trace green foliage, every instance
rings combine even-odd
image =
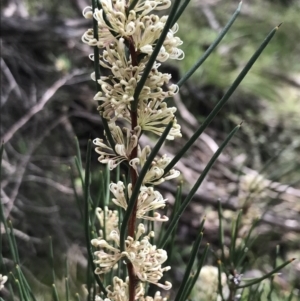
[[[300,65],[298,57],[300,52],[299,39],[300,26],[299,21],[300,7],[297,1],[286,3],[282,1],[251,1],[251,3],[244,3],[241,15],[233,25],[224,38],[223,41],[196,72],[191,79],[203,91],[205,100],[199,104],[199,98],[195,98],[191,95],[186,96],[187,107],[198,115],[198,119],[202,122],[203,118],[202,106],[210,108],[217,103],[219,94],[223,94],[244,65],[248,57],[255,51],[265,32],[275,25],[284,23],[273,40],[264,51],[264,55],[260,57],[227,105],[226,114],[216,121],[214,126],[221,130],[226,129],[243,119],[245,123],[235,141],[236,147],[230,151],[238,154],[245,151],[250,157],[244,164],[257,170],[266,162],[266,158],[273,157],[281,148],[286,148],[285,153],[277,159],[276,163],[269,167],[270,174],[277,173],[277,181],[299,183],[299,137],[298,133],[300,129],[299,78]],[[195,4],[193,7],[189,7],[180,20],[180,34],[186,38],[183,46],[186,56],[181,65],[183,72],[187,71],[199,57],[199,53],[204,53],[217,37],[218,32],[227,21],[233,8],[231,3],[220,1],[217,5],[211,8],[210,15],[206,15],[203,6]],[[288,169],[292,161],[296,163],[289,173],[280,173],[284,170]]]
[[[245,237],[240,237],[240,230],[243,218],[243,210],[239,212],[237,218],[232,221],[229,244],[225,244],[225,220],[219,204],[219,230],[220,252],[214,252],[218,267],[217,286],[219,298],[223,301],[234,301],[240,293],[242,300],[276,300],[279,293],[275,291],[273,283],[274,275],[291,263],[294,259],[289,260],[279,263],[275,260],[272,269],[261,276],[247,279],[241,275],[250,267],[247,257],[248,253],[256,239],[253,235],[253,231],[257,225],[257,221],[253,221],[248,233]],[[103,277],[94,273],[96,268],[94,254],[96,250],[91,244],[91,239],[96,237],[99,230],[103,231],[105,240],[106,227],[104,215],[104,224],[100,229],[96,217],[96,208],[101,207],[105,215],[111,197],[109,187],[111,178],[120,179],[120,169],[115,174],[111,174],[108,168],[96,177],[99,187],[95,196],[91,191],[93,177],[91,166],[92,147],[90,139],[87,147],[85,164],[83,164],[79,144],[77,139],[76,144],[76,156],[74,165],[70,168],[74,192],[81,217],[82,230],[85,236],[87,259],[86,280],[86,300],[95,300],[95,296],[101,292],[103,297],[107,295],[106,287],[115,275],[125,279],[127,272],[123,262],[119,262],[118,268],[114,269]],[[255,27],[245,28],[236,26],[238,30],[227,37],[231,42],[225,52],[216,52],[210,56],[206,62],[209,66],[209,71],[203,71],[205,84],[218,84],[220,88],[230,87],[192,137],[165,170],[165,174],[176,164],[199,137],[235,91],[273,37],[277,31],[278,27],[273,28],[259,47],[250,44],[245,47],[240,47],[244,39],[255,33],[255,37],[262,41],[265,36],[264,28],[255,31]],[[228,135],[212,157],[183,201],[182,196],[181,185],[178,189],[175,203],[169,224],[158,233],[158,248],[166,246],[171,251],[177,243],[175,233],[180,218],[221,153],[242,125],[237,125]],[[13,229],[12,223],[6,220],[1,201],[1,221],[4,226],[13,265],[11,271],[6,268],[1,254],[0,260],[1,266],[6,274],[10,272],[10,280],[8,284],[12,300],[16,294],[21,301],[37,300],[31,287],[24,274]],[[204,234],[205,218],[199,226],[198,233],[190,253],[189,260],[174,300],[179,301],[189,300],[208,255],[210,248],[207,243],[202,254],[198,256]],[[127,223],[132,211],[145,175],[166,138],[174,122],[170,122],[153,149],[140,173],[131,197],[128,201],[128,209],[124,212],[119,208],[120,244],[121,251],[125,251],[125,239],[127,235]],[[266,79],[264,83],[259,76],[271,67],[280,68],[272,65],[274,58],[274,47],[269,48],[265,59],[259,59],[259,66],[252,72],[248,81],[243,85],[243,89],[261,97],[275,98],[277,94],[272,89],[271,82]],[[51,295],[53,300],[80,300],[79,293],[72,294],[69,281],[68,263],[64,268],[64,276],[59,280],[55,271],[55,259],[52,242],[50,237],[49,253],[51,272]],[[135,103],[133,107],[136,111],[136,102],[146,80],[164,38],[162,34],[146,68],[145,73],[135,92]],[[180,1],[176,1],[174,5],[164,31],[165,36],[174,19],[181,14],[179,7]],[[197,47],[206,44],[211,44],[218,37],[208,30],[204,40],[199,39]],[[187,64],[192,65],[196,61],[195,57],[196,50],[190,47],[191,52],[187,54]],[[222,277],[225,272],[229,294],[225,295]],[[183,28],[184,36],[195,41],[194,32],[189,36],[188,30]],[[108,126],[104,123],[108,139],[112,141]],[[77,193],[78,181],[81,185],[82,195]],[[156,226],[150,222],[146,224],[151,230]],[[124,182],[129,183],[131,178],[124,176]],[[264,286],[263,281],[271,277],[270,281]],[[96,74],[100,69],[96,62],[95,67]],[[231,20],[233,24],[239,10]],[[63,283],[63,291],[57,288]],[[293,301],[292,292],[288,298]],[[3,154],[3,144],[0,153]],[[188,77],[184,77],[183,83]],[[95,29],[98,25],[94,23]]]
[[[274,40],[274,42],[265,50],[265,55],[260,58],[258,63],[244,81],[240,87],[241,91],[246,92],[256,97],[268,99],[274,101],[278,100],[278,89],[285,83],[282,79],[282,75],[287,73],[299,72],[300,66],[298,58],[299,48],[299,44],[295,43],[300,27],[298,20],[300,9],[298,5],[292,5],[282,8],[279,4],[257,1],[253,1],[246,6],[246,16],[238,19],[224,40],[224,45],[220,46],[209,58],[204,66],[197,71],[193,80],[197,82],[201,82],[201,86],[212,85],[224,89],[232,82],[238,71],[244,64],[247,57],[255,51],[258,42],[262,40],[265,32],[270,28],[283,22],[284,26]],[[197,6],[189,9],[180,20],[180,34],[185,37],[185,42],[183,48],[186,54],[186,59],[182,61],[183,70],[188,70],[199,56],[199,52],[203,51],[213,42],[217,35],[216,30],[207,26],[207,20],[203,14],[201,7]],[[216,7],[215,14],[215,18],[225,24],[231,5],[225,3],[221,3]],[[197,28],[197,30],[189,30],[192,28]]]

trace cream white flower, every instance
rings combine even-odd
[[[143,0],[139,0],[134,8],[134,11],[143,15],[148,14],[150,11],[155,10],[163,10],[169,8],[171,4],[171,1],[169,0],[146,0],[148,1]]]
[[[88,6],[84,8],[82,14],[83,12],[83,16],[87,19],[92,19],[93,17],[93,12],[92,7]]]
[[[148,184],[151,185],[158,185],[164,182],[164,181],[172,179],[177,177],[181,174],[178,170],[172,169],[165,175],[164,174],[164,170],[168,165],[171,161],[171,158],[164,154],[161,158],[153,160],[152,164],[150,168],[146,174],[144,179],[143,182],[144,185]],[[150,152],[150,148],[149,146],[144,148],[140,155],[139,153],[138,158],[132,159],[130,162],[130,164],[136,171],[138,174],[138,168],[142,168],[143,167]]]
[[[157,283],[162,277],[164,272],[170,270],[169,266],[162,268],[161,266],[167,259],[167,254],[165,250],[161,249],[156,249],[156,246],[151,245],[149,241],[151,237],[154,237],[154,233],[152,230],[148,235],[141,237],[145,232],[145,228],[143,224],[139,224],[135,239],[129,236],[125,241],[125,251],[121,253],[120,250],[112,246],[106,241],[100,238],[91,240],[93,246],[102,248],[94,253],[98,259],[94,262],[100,266],[96,268],[95,273],[100,274],[109,272],[120,259],[124,257],[128,259],[132,264],[137,277],[144,282],[149,282],[167,290],[172,287],[171,283],[166,281],[165,284]],[[110,237],[119,247],[120,239],[118,231],[112,231]]]
[[[137,23],[135,32],[132,37],[136,46],[136,50],[146,54],[151,55],[155,47],[155,44],[159,37],[164,27],[168,17],[164,16],[160,18],[155,15],[151,15],[142,17]],[[183,43],[178,37],[174,37],[174,34],[178,31],[179,25],[176,23],[169,31],[165,40],[161,48],[157,57],[157,61],[163,62],[170,58],[171,59],[176,59],[180,60],[184,58],[184,52],[176,47],[179,46]]]
[[[7,276],[0,274],[0,289],[1,291],[4,287],[4,283],[5,284],[8,278]]]
[[[137,146],[138,138],[141,132],[141,128],[137,126],[134,131],[131,131],[127,128],[123,128],[123,130],[118,126],[113,123],[112,122],[109,126],[112,137],[115,143],[115,151],[113,152],[112,148],[104,143],[102,139],[97,138],[92,141],[96,146],[95,151],[101,156],[97,159],[104,164],[108,164],[110,169],[114,169],[117,165],[126,160],[129,161],[132,150]]]
[[[118,211],[114,210],[109,210],[107,206],[105,206],[105,211],[100,208],[96,208],[96,215],[99,221],[101,228],[105,227],[105,231],[106,237],[108,237],[110,233],[114,230],[118,229],[119,223],[118,225],[119,220],[118,215]],[[100,232],[100,237],[103,237],[103,230],[101,229]]]
[[[129,278],[127,277],[125,282],[121,279],[117,277],[113,277],[113,285],[108,286],[107,288],[107,292],[108,299],[109,297],[111,301],[128,301],[129,299]],[[138,283],[136,287],[135,298],[135,300],[139,300],[140,297],[144,296],[145,291],[142,283]]]
[[[95,297],[95,301],[113,301],[107,298],[104,299],[102,298],[98,295]]]
[[[117,277],[113,277],[113,285],[109,285],[106,289],[107,289],[107,296],[108,298],[103,299],[99,296],[97,296],[95,301],[128,301],[129,299],[129,278],[127,277],[125,282],[121,279]],[[142,301],[167,301],[167,298],[163,298],[160,293],[161,292],[156,292],[154,297],[144,296],[145,292],[145,289],[143,283],[139,282],[136,287],[136,289],[135,300]]]
[[[134,27],[134,22],[136,18],[136,15],[134,11],[130,11],[127,17],[126,8],[126,0],[117,0],[113,1],[109,0],[101,0],[102,9],[96,9],[94,13],[94,17],[98,22],[98,28],[99,40],[104,44],[106,43],[104,38],[102,34],[102,30],[106,28],[111,32],[117,37],[124,37],[131,36],[134,32],[135,28]],[[103,9],[108,20],[107,23],[104,19]],[[110,25],[110,26],[107,25],[108,21]]]
[[[169,298],[164,298],[162,297],[160,292],[156,292],[153,299],[153,297],[145,296],[147,297],[142,297],[138,300],[141,301],[167,301],[168,299]]]
[[[213,266],[204,266],[201,270],[199,277],[193,290],[195,298],[200,298],[204,300],[214,300],[221,301],[221,297],[218,293],[218,272],[218,268]],[[222,293],[225,299],[228,299],[229,295],[229,289],[227,283],[227,278],[225,273],[222,273],[221,277]]]
[[[136,215],[138,219],[143,219],[163,222],[168,221],[168,217],[162,216],[157,212],[153,212],[153,216],[148,216],[149,212],[160,208],[164,208],[166,204],[166,201],[158,191],[156,191],[151,187],[142,186],[139,193],[137,203],[137,211]],[[114,183],[110,184],[110,189],[114,196],[112,200],[115,204],[121,207],[125,210],[127,209],[127,203],[125,195],[125,188],[124,183],[120,181],[116,184]],[[132,184],[128,184],[128,190],[127,188],[128,197],[130,198],[132,194]]]
[[[94,99],[103,102],[99,109],[102,113],[104,118],[114,121],[118,118],[126,119],[130,123],[131,119],[130,113],[131,105],[134,99],[134,93],[146,65],[142,62],[137,66],[132,66],[131,60],[126,60],[124,39],[120,39],[117,43],[111,45],[104,50],[103,55],[103,60],[100,61],[101,66],[110,69],[112,74],[111,76],[101,76],[99,82],[102,90],[95,95]],[[165,92],[162,87],[168,84],[171,78],[170,74],[162,73],[158,71],[160,64],[155,62],[151,71],[143,87],[139,96],[138,109],[139,123],[146,131],[149,127],[148,124],[156,118],[160,119],[162,124],[168,123],[174,116],[176,109],[172,108],[168,109],[165,104],[160,104],[164,99],[173,96],[178,93],[178,86],[170,85]],[[95,80],[94,73],[91,77]],[[92,55],[90,59],[94,59]]]
[[[103,49],[121,37],[132,41],[135,47],[135,51],[150,55],[153,51],[155,44],[163,29],[167,20],[168,16],[159,17],[153,14],[147,15],[154,10],[161,10],[170,6],[171,0],[161,1],[148,1],[140,0],[132,10],[126,12],[127,6],[125,0],[119,0],[115,1],[109,0],[101,0],[102,9],[96,9],[93,15],[98,23],[98,41],[95,41],[92,28],[83,34],[82,41],[91,46],[97,46]],[[184,56],[184,52],[176,47],[183,43],[179,38],[174,36],[178,29],[178,25],[176,23],[169,31],[156,60],[165,61],[169,58],[174,59],[182,59]],[[83,12],[84,17],[90,19],[91,17],[91,7],[86,7]],[[104,18],[103,9],[105,12],[107,23]]]
[[[90,54],[90,59],[99,61],[100,66],[107,69],[108,74],[103,75],[97,79],[101,89],[93,98],[99,102],[98,109],[102,117],[107,120],[113,141],[114,147],[98,138],[94,140],[96,152],[100,155],[98,160],[112,169],[122,162],[127,160],[131,171],[138,174],[145,163],[151,150],[149,146],[141,149],[138,143],[142,131],[149,131],[159,136],[163,133],[167,125],[172,121],[172,127],[166,139],[172,140],[177,137],[181,137],[180,127],[175,117],[176,108],[167,106],[166,99],[178,93],[178,86],[170,83],[171,75],[159,71],[160,63],[170,59],[182,59],[185,55],[178,47],[183,43],[176,35],[178,24],[174,24],[169,30],[137,99],[135,94],[150,57],[165,26],[169,16],[157,16],[151,12],[168,8],[171,4],[171,0],[138,0],[134,7],[130,7],[134,0],[99,0],[100,8],[93,11],[91,7],[87,7],[83,13],[86,18],[96,20],[98,27],[97,40],[92,29],[87,30],[82,37],[82,41],[91,46],[103,49],[97,58]],[[138,225],[136,233],[129,235],[125,241],[125,250],[121,253],[118,213],[105,207],[104,209],[97,208],[96,212],[101,228],[105,228],[105,236],[100,230],[100,237],[92,240],[93,246],[99,248],[95,253],[96,273],[101,274],[111,271],[121,259],[132,262],[135,276],[140,280],[135,286],[135,300],[142,301],[165,301],[158,291],[154,297],[145,296],[145,283],[152,283],[164,289],[171,289],[171,283],[167,282],[163,284],[159,283],[163,275],[170,267],[161,268],[167,259],[166,250],[158,249],[149,242],[154,235],[153,231],[145,235],[145,228],[143,224]],[[136,218],[163,222],[168,220],[167,216],[162,216],[154,210],[165,208],[166,201],[160,193],[147,185],[158,185],[164,181],[177,177],[180,173],[173,169],[164,175],[164,170],[171,160],[165,155],[159,158],[155,158],[145,176],[137,198]],[[112,202],[127,211],[128,201],[132,195],[132,184],[124,185],[121,181],[117,183],[111,183],[109,187],[113,195]],[[124,301],[128,301],[129,280],[124,281],[115,277],[111,286],[107,287],[108,294],[104,301]],[[117,124],[122,120],[128,128],[120,128]],[[102,297],[98,295],[97,301],[103,301]],[[92,73],[92,79],[96,81],[96,76]]]
[[[174,34],[178,31],[179,27],[177,23],[169,30],[169,31],[165,40],[163,44],[164,47],[166,52],[169,54],[169,58],[172,59],[182,60],[184,57],[184,52],[180,49],[176,47],[179,46],[183,44],[182,40],[180,38],[176,37],[174,37]]]
[[[166,139],[173,140],[177,137],[181,137],[180,125],[177,124],[177,121],[174,115],[177,109],[174,107],[168,108],[166,102],[158,103],[160,102],[150,100],[148,103],[144,102],[139,102],[138,117],[138,123],[143,131],[149,131],[155,134],[160,136],[164,131],[169,122],[173,120],[173,125]]]

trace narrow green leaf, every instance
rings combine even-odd
[[[277,31],[280,25],[272,30],[267,36],[256,52],[252,56],[244,68],[227,91],[222,98],[217,104],[213,110],[194,134],[180,151],[176,155],[165,169],[165,174],[169,172],[193,144],[203,132],[210,123],[222,108],[234,92],[251,68],[262,52],[271,40]]]
[[[248,292],[248,294],[247,301],[251,301],[253,296],[252,292],[253,291],[249,289]],[[246,291],[245,289],[244,291]],[[247,296],[247,295],[246,294],[246,296]]]
[[[253,244],[257,238],[258,237],[256,237],[250,241],[251,235],[256,226],[258,225],[259,219],[255,219],[257,220],[254,220],[249,231],[245,240],[244,241],[244,245],[241,249],[241,250],[237,256],[238,260],[236,264],[235,268],[238,269],[243,266],[244,266],[243,261],[245,259],[247,252]]]
[[[119,164],[116,168],[116,184],[120,179],[120,166]]]
[[[110,171],[107,163],[106,167],[104,181],[104,192],[105,196],[103,200],[103,237],[105,241],[106,239],[106,207],[108,206],[110,198],[110,191],[109,187],[110,181]]]
[[[115,148],[115,143],[110,130],[109,127],[107,120],[102,116],[101,112],[100,111],[100,115],[104,129],[106,136],[111,147],[114,152],[116,153]]]
[[[86,271],[86,285],[87,297],[87,301],[91,300],[92,285],[94,278],[92,273],[91,262],[89,262],[89,257],[88,259],[88,263]],[[105,282],[104,284],[105,279],[102,281],[103,285],[104,286],[105,286]]]
[[[9,234],[8,232],[8,228],[6,220],[4,214],[2,201],[0,198],[0,220],[4,225],[5,232],[7,235],[9,243],[11,254],[13,259],[16,264],[17,262],[18,256],[14,249],[14,242],[11,235],[11,230]],[[0,150],[0,183],[2,179],[2,161],[4,149],[4,145],[5,144],[1,143]],[[0,256],[1,260],[0,270],[3,271],[5,270],[4,262],[3,261],[2,252],[1,252]],[[2,250],[2,232],[1,230],[0,237],[0,249]],[[9,288],[10,292],[12,293],[12,289],[10,283],[9,284]],[[13,298],[13,294],[12,294],[11,294],[11,298]]]
[[[70,291],[69,284],[69,280],[68,276],[69,276],[68,266],[67,257],[65,259],[65,289],[66,297],[66,301],[69,301]]]
[[[20,264],[20,260],[19,257],[17,244],[15,238],[14,232],[11,220],[8,221],[9,229],[9,235],[11,238],[13,249],[13,251],[15,255],[15,259],[17,264]]]
[[[86,245],[88,253],[88,260],[93,272],[96,268],[93,259],[92,249],[90,243],[91,239],[90,234],[90,230],[89,209],[89,197],[90,193],[89,189],[90,181],[90,173],[91,151],[91,139],[90,141],[89,139],[87,148],[86,167],[84,184],[84,192],[85,208],[84,217],[85,231]],[[104,294],[106,297],[107,292],[100,279],[97,275],[93,274],[101,290]]]
[[[74,159],[75,165],[79,174],[82,186],[83,188],[84,186],[84,180],[83,176],[82,167],[80,164],[80,162],[78,158],[76,156]]]
[[[133,0],[130,5],[128,9],[128,13],[131,9],[132,11],[136,5],[137,4],[139,0]]]
[[[265,288],[265,283],[262,283],[262,287],[263,288],[259,289],[260,288],[259,284],[256,289],[257,291],[258,298],[256,299],[254,298],[253,300],[263,300],[260,298],[262,298]]]
[[[109,203],[110,199],[110,191],[109,187],[110,183],[110,170],[108,166],[108,163],[106,166],[106,174],[105,178],[106,180],[105,193],[106,191],[105,205],[106,207]]]
[[[230,255],[231,261],[234,265],[235,267],[235,264],[238,258],[237,259],[236,248],[236,242],[238,237],[238,233],[240,225],[242,213],[242,210],[240,210],[237,217],[236,221],[233,221],[233,230],[231,238]]]
[[[222,264],[221,260],[218,260],[218,290],[219,294],[221,297],[222,301],[226,301],[225,300],[223,293],[222,280]]]
[[[21,299],[23,299],[27,301],[27,300],[29,297],[26,291],[27,291],[26,286],[24,284],[21,273],[20,268],[20,267],[17,263],[16,268],[16,270],[18,275],[17,279],[19,287],[20,287],[22,293],[22,297],[20,294]]]
[[[97,46],[94,46],[94,66],[95,76],[96,82],[95,80],[96,87],[96,91],[99,92],[101,91],[101,87],[98,81],[100,79],[100,75],[99,54],[99,50]],[[107,120],[100,114],[103,126],[108,140],[112,149],[115,151],[115,143],[110,132]],[[99,39],[98,34],[98,25],[97,21],[94,17],[93,20],[93,29],[94,37],[97,41]],[[93,13],[99,4],[102,9],[101,2],[96,0],[92,0],[92,5]],[[107,19],[104,9],[103,11],[103,16],[104,20],[110,29],[112,27]],[[115,36],[115,32],[111,31],[110,32]],[[99,106],[101,105],[101,101],[98,101]]]
[[[77,192],[76,187],[74,173],[72,166],[69,167],[71,183],[75,198],[76,203],[80,213],[81,219],[82,221],[83,219],[83,210],[81,204],[81,200]],[[83,188],[83,185],[82,186]]]
[[[288,297],[287,301],[292,301],[293,299],[294,294],[294,290],[292,289],[289,296]]]
[[[4,149],[4,145],[5,144],[1,143],[0,150],[0,181],[2,178],[2,162]]]
[[[22,270],[19,266],[21,278],[23,283],[26,288],[26,290],[32,299],[33,301],[37,301],[37,299],[36,299],[34,294],[27,281],[23,272],[22,271]]]
[[[10,300],[13,301],[15,300],[14,292],[12,288],[12,284],[10,283],[13,281],[9,281],[8,284],[10,295]],[[9,278],[13,280],[14,282],[15,280],[14,276],[12,272],[10,272],[9,275],[10,277]]]
[[[175,216],[177,211],[178,211],[178,207],[179,208],[182,201],[182,183],[183,185],[182,181],[181,181],[177,189],[177,190],[175,198],[174,208],[173,209],[170,217],[170,221],[171,219],[172,221]]]
[[[82,165],[81,154],[79,142],[77,137],[75,135],[75,140],[76,152],[76,156],[78,160],[79,164],[79,165],[82,169]]]
[[[134,93],[134,100],[132,104],[131,109],[133,112],[136,112],[138,104],[139,98],[139,96],[144,86],[146,81],[155,61],[158,54],[169,31],[172,21],[177,10],[179,6],[181,0],[175,0],[173,6],[171,10],[168,18],[158,40],[157,39],[156,45],[153,51],[145,68],[142,76],[138,83]]]
[[[22,292],[22,295],[25,301],[30,300],[30,291],[31,291],[29,286],[22,272],[21,271],[20,267],[17,263],[16,268],[16,272],[17,270],[19,284],[21,288]]]
[[[234,238],[235,228],[236,224],[234,220],[232,220],[231,227],[231,234],[230,236],[231,238],[229,251],[230,255],[230,262],[233,266],[233,259],[234,253],[233,255],[234,251],[233,253],[234,243],[234,241],[233,236]]]
[[[0,270],[4,275],[8,275],[8,273],[6,267],[4,263],[4,260],[2,252],[0,252]],[[8,281],[6,285],[8,286],[8,289],[10,293],[10,298],[13,301],[14,299],[14,297],[12,289],[11,281]],[[2,243],[3,235],[2,231],[0,231],[0,250],[2,250]],[[2,208],[2,203],[0,199],[0,210],[4,210]],[[0,220],[2,223],[2,213],[0,216]],[[0,158],[1,161],[1,157]],[[0,155],[1,156],[1,153]]]
[[[99,183],[99,188],[97,192],[96,199],[95,204],[94,202],[93,214],[91,218],[91,224],[94,225],[95,225],[96,213],[96,208],[100,207],[103,208],[104,208],[102,203],[101,205],[101,200],[105,200],[105,198],[103,196],[104,186],[104,182],[103,184],[104,178],[103,173],[101,170],[99,173],[99,177],[97,183]]]
[[[52,286],[52,290],[54,301],[59,301],[58,293],[57,292],[56,286],[53,282]]]
[[[219,236],[221,252],[221,258],[222,262],[225,262],[225,252],[224,235],[223,220],[223,216],[221,203],[219,199],[218,201],[218,212],[219,226],[218,231],[219,229]]]
[[[272,270],[272,271],[261,277],[253,280],[249,280],[249,282],[245,284],[237,286],[238,289],[248,287],[253,285],[259,283],[265,279],[271,276],[279,271],[289,264],[295,260],[295,258],[294,258],[287,261],[276,268]],[[245,278],[244,281],[246,281]]]
[[[171,26],[169,27],[171,28],[173,27],[180,17],[185,10],[191,0],[185,0],[183,4],[180,7],[176,13],[176,14],[173,19],[172,22]]]
[[[96,282],[94,280],[93,287],[93,294],[92,301],[96,300],[96,296],[97,290]]]
[[[193,74],[205,61],[222,40],[230,28],[235,21],[240,12],[242,4],[242,2],[240,2],[239,6],[223,29],[220,33],[216,39],[209,47],[205,52],[190,70],[178,81],[177,85],[180,87],[190,78]]]
[[[176,217],[171,221],[169,226],[160,245],[159,244],[159,248],[163,248],[169,236],[173,231],[181,216],[184,211],[202,183],[204,179],[215,162],[223,150],[229,142],[231,139],[239,129],[241,125],[237,125],[239,126],[235,127],[225,140],[214,154],[199,177],[197,181],[192,188],[180,207],[177,213],[176,212]]]
[[[199,277],[200,273],[205,261],[206,261],[207,256],[209,249],[209,244],[207,244],[204,250],[204,251],[203,255],[202,255],[197,267],[197,270],[194,276],[191,280],[188,286],[185,290],[183,296],[184,297],[183,300],[186,300],[191,293],[193,288],[195,285]]]
[[[22,288],[23,295],[26,301],[29,300],[37,301],[36,300],[36,299],[26,279],[26,278],[23,273],[21,267],[20,269],[20,265],[17,264],[16,266],[16,270],[18,275],[18,280],[20,284],[21,290]],[[11,274],[13,277],[15,279],[12,273]],[[31,296],[31,300],[30,298]]]
[[[24,299],[23,291],[22,290],[21,285],[18,279],[17,280],[16,278],[15,283],[17,287],[19,292],[20,301],[28,301]]]
[[[93,0],[92,1],[92,6],[93,12],[94,12],[96,8],[104,10],[103,11],[103,19],[105,22],[111,34],[116,37],[117,35],[117,33],[115,31],[111,30],[112,26],[108,19],[107,18],[105,11],[102,6],[101,1]],[[96,19],[94,18],[93,17],[93,22],[94,38],[98,40],[98,24]]]
[[[249,289],[248,299],[249,301],[256,300],[260,300],[259,297],[259,291],[260,285],[257,285],[254,289],[252,288]],[[263,293],[264,288],[261,290]]]
[[[271,277],[270,282],[270,289],[267,296],[267,300],[272,301],[272,293],[274,289],[274,277]],[[273,265],[274,270],[277,266],[277,262],[279,255],[280,250],[280,246],[278,244],[276,247],[276,252]]]
[[[143,180],[146,174],[154,159],[161,147],[169,133],[173,125],[173,121],[171,121],[167,126],[159,139],[149,155],[137,179],[137,181],[134,188],[133,189],[131,197],[128,204],[128,207],[124,215],[124,217],[122,223],[120,234],[120,246],[121,252],[124,251],[125,247],[125,240],[127,224],[130,217],[136,201],[138,197]]]
[[[184,297],[183,293],[188,284],[188,282],[191,272],[193,266],[200,247],[201,242],[203,237],[203,232],[199,232],[199,233],[196,240],[193,245],[192,251],[190,255],[190,258],[188,263],[180,286],[176,296],[175,299],[175,301],[183,301],[182,297]],[[203,223],[204,225],[204,220]]]
[[[54,267],[54,260],[53,249],[52,238],[53,237],[49,236],[49,255],[50,263],[52,274],[52,282],[55,283],[56,279]]]
[[[168,244],[166,247],[168,258],[166,264],[168,266],[172,260],[176,235],[176,231],[178,226],[178,223],[171,235],[171,239],[170,239]],[[174,207],[171,214],[170,221],[172,221],[176,214],[176,212],[177,212],[181,202],[182,190],[182,183],[180,183],[180,184],[178,187],[175,199]],[[165,227],[160,229],[160,239],[158,240],[159,244],[166,230],[165,231]]]

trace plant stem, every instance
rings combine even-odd
[[[136,199],[135,204],[133,210],[128,222],[128,235],[134,238],[135,227],[136,217],[137,205],[137,201]],[[136,184],[137,179],[137,175],[135,169],[132,167],[130,167],[130,174],[131,178],[132,190],[133,190]],[[137,123],[137,112],[131,112],[132,128],[132,130],[136,127]],[[130,160],[131,160],[137,157],[137,153],[138,147],[136,146],[132,151],[130,158]]]
[[[138,281],[134,268],[131,262],[127,262],[127,267],[129,279],[129,301],[135,301],[135,288]],[[134,238],[135,230],[136,219],[137,207],[137,200],[135,200],[135,204],[132,212],[128,222],[128,236]],[[134,42],[130,38],[129,43],[129,49],[133,66],[138,66],[137,54],[135,50]],[[138,124],[138,118],[137,111],[132,111],[132,109],[130,113],[131,115],[131,128],[133,132]],[[136,172],[133,167],[130,166],[130,175],[131,179],[132,189],[133,190],[136,184],[137,180],[137,176]],[[138,156],[138,140],[137,145],[132,151],[130,157],[130,161]]]

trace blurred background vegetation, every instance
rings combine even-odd
[[[182,220],[178,232],[178,241],[190,245],[203,216],[207,216],[205,240],[211,244],[213,250],[218,251],[218,220],[216,208],[218,198],[223,203],[224,216],[229,226],[238,209],[243,209],[245,223],[240,235],[246,233],[250,223],[258,216],[262,218],[256,233],[257,238],[248,260],[253,262],[252,271],[269,271],[276,245],[281,244],[281,260],[300,256],[300,48],[300,1],[271,0],[267,1],[251,0],[243,4],[242,12],[220,45],[184,87],[174,101],[179,108],[178,118],[181,125],[184,139],[190,136],[209,113],[230,85],[269,31],[283,21],[277,34],[233,96],[178,167],[181,171],[185,195],[222,140],[237,123],[244,121],[242,128],[215,165]],[[64,273],[62,267],[66,256],[72,269],[73,285],[85,280],[86,252],[83,242],[83,231],[70,177],[73,173],[76,192],[81,195],[78,176],[72,166],[76,152],[74,136],[78,137],[84,159],[87,140],[104,136],[101,121],[96,110],[94,83],[90,79],[92,65],[87,56],[93,51],[81,42],[81,34],[92,25],[81,17],[82,8],[91,4],[84,0],[51,1],[39,0],[6,0],[1,3],[1,140],[5,142],[5,149],[1,185],[1,197],[6,217],[12,220],[23,263],[31,280],[43,294],[51,281],[47,260],[48,248],[48,237],[52,235],[58,273]],[[210,45],[238,5],[238,1],[212,0],[193,0],[180,21],[179,37],[185,42],[182,47],[186,56],[183,61],[161,66],[163,70],[172,73],[175,84]],[[288,291],[294,286],[299,290],[300,266],[298,260],[277,282],[278,287]],[[98,186],[97,181],[101,166],[97,161],[97,156],[93,153],[93,186],[96,192]],[[160,185],[172,205],[176,182]],[[161,153],[175,154],[183,140],[165,146]],[[180,251],[173,257],[177,264],[186,261],[187,253]],[[8,268],[11,264],[4,236],[3,252]],[[141,144],[154,144],[154,139],[144,137]],[[174,277],[180,281],[181,271],[175,269]],[[215,257],[210,257],[209,263],[215,265]]]

